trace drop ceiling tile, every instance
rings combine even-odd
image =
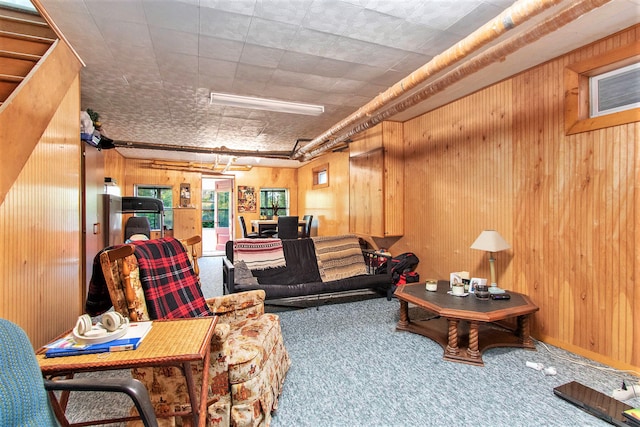
[[[127,44],[138,47],[142,47],[148,49],[153,49],[148,27],[144,24],[132,23],[124,21],[106,20],[99,20],[97,24],[106,42],[110,47],[114,47]]]
[[[100,17],[100,19],[124,21],[129,22],[133,22],[146,25],[147,19],[142,1],[136,0],[123,1],[117,4],[115,8],[113,0],[94,0],[92,1],[85,1],[84,3],[91,14],[95,17]]]
[[[143,3],[147,22],[151,26],[161,27],[178,31],[197,33],[199,30],[199,6],[182,2],[172,1],[166,1],[144,0]]]
[[[247,64],[238,64],[236,72],[236,78],[243,80],[254,80],[258,82],[269,82],[274,74],[275,70],[274,68],[261,67]]]
[[[255,3],[255,16],[269,20],[274,21],[282,22],[298,26],[302,23],[307,11],[313,0],[257,0]]]
[[[380,67],[384,67],[389,68],[400,60],[405,56],[406,52],[391,48],[352,39],[345,37],[340,37],[332,46],[332,51],[325,56],[331,57],[329,58]]]
[[[154,49],[155,52],[159,55],[166,53],[176,53],[190,55],[198,55],[198,35],[194,33],[190,33],[151,26],[149,28]]]
[[[296,52],[319,56],[327,56],[340,38],[339,36],[308,29],[300,28],[288,50]]]
[[[286,49],[291,43],[296,34],[298,27],[287,23],[266,20],[259,18],[253,18],[246,39],[247,43],[281,49]]]
[[[365,3],[367,9],[373,10],[381,13],[400,18],[405,19],[413,15],[420,4],[421,3],[414,0],[395,0],[391,1],[387,0],[367,0]]]
[[[220,38],[228,40],[245,41],[252,17],[228,12],[204,8],[206,9],[201,9],[200,18],[200,34],[202,35]]]
[[[407,17],[408,21],[426,25],[432,28],[441,30],[445,30],[452,25],[462,17],[468,14],[482,2],[480,1],[462,1],[458,0],[454,2],[444,1],[425,2],[421,4],[411,16]]]
[[[247,43],[244,46],[240,60],[241,63],[245,64],[271,68],[276,68],[285,52],[284,50],[280,49],[254,45]]]
[[[487,3],[481,3],[474,9],[447,28],[447,32],[459,35],[464,37],[481,27],[485,23],[490,21],[501,13],[505,8]]]
[[[234,62],[218,60],[214,59],[200,57],[198,60],[197,69],[200,74],[206,76],[221,77],[230,76],[234,76],[237,71],[238,64]]]
[[[198,1],[201,8],[208,8],[228,12],[250,16],[252,16],[256,7],[256,0],[194,0]]]
[[[239,61],[243,51],[244,43],[239,41],[227,40],[219,38],[200,35],[198,45],[198,52],[199,56],[204,57],[229,61]]]
[[[328,33],[342,35],[345,30],[351,27],[351,23],[356,16],[363,8],[359,6],[342,1],[336,0],[328,0],[326,1],[314,1],[308,10],[302,24],[305,28]]]

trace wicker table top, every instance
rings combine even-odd
[[[183,362],[203,360],[210,344],[217,317],[168,320],[156,320],[148,334],[136,350],[60,357],[46,358],[44,354],[46,348],[41,348],[36,355],[41,370],[44,375],[59,375],[65,373],[120,369],[149,366],[172,365]]]

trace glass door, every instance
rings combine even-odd
[[[203,178],[202,189],[202,217],[203,255],[219,255],[223,254],[226,242],[230,239],[232,234],[231,209],[231,194],[233,186],[233,179],[225,179]]]

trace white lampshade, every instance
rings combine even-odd
[[[482,250],[490,252],[498,252],[503,250],[510,249],[510,246],[498,232],[494,230],[483,230],[477,238],[470,247],[471,249]]]

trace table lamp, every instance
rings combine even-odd
[[[470,247],[472,249],[487,251],[489,252],[489,257],[491,277],[491,284],[488,291],[493,294],[506,292],[497,286],[495,268],[494,261],[495,263],[494,253],[496,252],[505,250],[510,248],[510,246],[496,230],[483,230]]]

